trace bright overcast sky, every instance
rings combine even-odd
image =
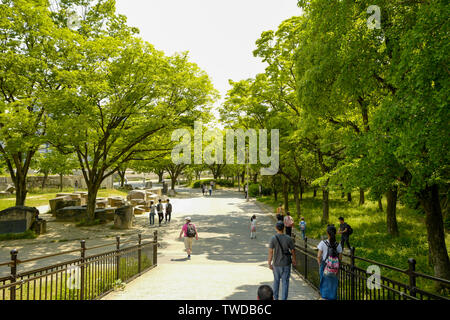
[[[209,74],[215,87],[220,93],[223,98],[229,88],[228,79],[239,80],[253,77],[258,73],[263,72],[265,67],[261,61],[253,56],[252,52],[255,48],[255,42],[263,31],[276,29],[282,21],[293,16],[301,14],[301,10],[297,7],[297,0],[117,0],[117,12],[127,16],[129,25],[140,29],[141,37],[169,55],[176,52],[189,51],[191,60],[196,63]]]

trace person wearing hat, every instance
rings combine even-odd
[[[291,272],[291,265],[296,266],[295,246],[291,237],[284,234],[285,227],[283,221],[277,221],[275,228],[277,233],[271,238],[269,245],[269,249],[268,264],[270,269],[273,270],[274,278],[273,288],[274,294],[274,299],[277,300],[279,296],[280,280],[282,284],[282,295],[281,300],[287,300],[288,296],[290,274]]]
[[[183,234],[184,236],[184,242],[186,251],[188,255],[188,259],[190,259],[192,250],[193,238],[195,237],[196,240],[198,240],[198,235],[196,226],[192,223],[191,224],[191,220],[190,216],[185,218],[186,223],[184,224],[180,233],[179,238],[181,238]]]

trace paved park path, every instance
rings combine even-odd
[[[188,188],[179,192],[179,197],[172,199],[174,211],[171,223],[155,229],[161,229],[161,246],[158,250],[158,266],[126,285],[124,290],[111,293],[103,299],[108,300],[126,300],[130,299],[165,300],[255,300],[258,287],[263,284],[273,285],[273,273],[267,266],[268,241],[275,232],[273,219],[252,201],[246,203],[242,193],[231,191],[218,191],[211,197],[204,197]],[[183,240],[178,238],[185,216],[191,216],[193,222],[198,228],[199,240],[194,242],[191,260],[187,260]],[[317,293],[293,272],[290,281],[289,300],[319,299]],[[254,213],[257,217],[257,239],[250,239],[249,228],[250,218]],[[148,219],[146,215],[139,219]]]

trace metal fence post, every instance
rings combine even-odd
[[[120,240],[120,236],[116,236],[116,280],[119,280],[120,272]]]
[[[141,250],[142,240],[142,234],[138,234],[138,274],[142,273],[141,272],[141,252],[142,248]]]
[[[157,264],[157,248],[158,236],[158,232],[157,229],[154,233],[153,246],[153,265],[156,266]]]
[[[355,260],[355,247],[351,247],[350,253],[351,263],[351,284],[350,282],[351,288],[351,300],[355,300]]]
[[[81,255],[80,276],[80,300],[84,300],[85,279],[85,261],[86,245],[85,240],[81,240],[80,242],[81,246]]]
[[[416,260],[412,258],[411,257],[408,261],[409,269],[408,267],[409,282],[410,288],[409,288],[411,296],[416,297],[416,277],[415,273],[416,267]]]
[[[305,237],[304,242],[304,250],[305,248],[304,257],[304,275],[305,279],[307,279],[308,269],[308,264],[307,247],[307,237]]]
[[[18,251],[15,249],[14,249],[10,251],[11,257],[11,265],[10,263],[11,272],[10,270],[11,276],[11,283],[14,284],[14,285],[10,287],[10,300],[16,300],[16,285],[15,285],[17,277],[17,259]]]

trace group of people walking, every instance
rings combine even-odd
[[[155,219],[156,213],[158,216],[159,225],[160,227],[162,222],[165,218],[165,223],[170,222],[171,218],[172,210],[172,204],[170,203],[170,199],[167,199],[166,205],[162,204],[162,199],[159,199],[157,204],[155,206],[154,201],[150,201],[150,210],[149,217],[150,225],[154,225],[155,223]]]
[[[277,209],[277,222],[275,226],[276,233],[271,239],[269,243],[268,265],[273,272],[274,277],[273,290],[273,299],[278,300],[280,285],[282,288],[281,299],[286,300],[288,296],[291,265],[295,267],[296,263],[295,246],[292,237],[292,228],[295,222],[288,211],[283,217],[284,210],[281,204]],[[319,286],[321,299],[328,300],[336,300],[338,289],[338,275],[344,247],[345,243],[351,251],[349,239],[353,232],[352,228],[346,223],[343,217],[339,217],[339,230],[333,225],[329,225],[326,230],[327,235],[327,239],[320,241],[317,247],[318,251],[317,260],[319,266],[320,282]],[[306,223],[304,218],[302,217],[299,223],[299,228],[301,232],[303,241],[305,239]],[[341,235],[341,243],[337,242],[336,237],[337,233]]]
[[[203,196],[209,192],[209,196],[212,196],[212,194],[214,187],[214,181],[210,181],[209,185],[209,189],[207,185],[208,184],[201,184],[201,188]]]
[[[284,215],[284,209],[282,204],[281,203],[277,209],[277,221],[280,221],[284,223],[285,227],[285,232],[288,236],[292,236],[292,230],[295,224],[295,222],[289,211],[286,212],[286,215]],[[300,220],[299,224],[299,228],[301,232],[302,240],[305,240],[306,234],[306,223],[304,217],[301,217]]]

